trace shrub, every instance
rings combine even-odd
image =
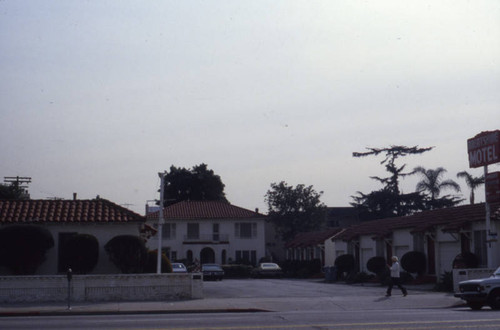
[[[417,273],[419,276],[424,274],[426,269],[426,257],[424,253],[417,251],[411,251],[404,254],[401,259],[401,265],[403,269],[410,273]]]
[[[369,271],[374,273],[378,275],[379,274],[385,272],[387,268],[387,264],[385,258],[383,257],[373,257],[368,260],[368,261],[366,266]]]
[[[353,272],[347,276],[346,281],[348,283],[365,283],[369,281],[373,278],[373,276],[368,274],[365,272],[361,272],[355,273]]]
[[[122,273],[142,273],[144,267],[147,262],[147,252],[144,241],[139,236],[127,235],[120,235],[122,236],[117,236],[111,239],[104,247],[109,256],[111,261],[119,268]]]
[[[147,259],[144,266],[143,272],[146,273],[155,273],[157,272],[158,262],[157,255],[158,257],[157,250],[152,250],[148,251],[147,252]],[[171,263],[169,259],[164,252],[163,254],[162,252],[161,259],[161,273],[171,273],[172,271],[172,267]]]
[[[33,225],[15,225],[4,228],[0,230],[0,264],[10,269],[13,274],[18,275],[34,275],[38,267],[44,262],[46,251],[54,246],[54,241],[50,232],[46,229],[42,227]]]
[[[350,272],[356,269],[356,262],[354,256],[350,254],[345,254],[338,257],[337,257],[334,263],[337,268],[338,273]]]
[[[456,256],[454,260],[453,261],[453,268],[477,268],[478,266],[478,259],[476,255],[470,252],[465,252]]]
[[[452,272],[449,272],[445,271],[440,277],[440,282],[436,284],[435,289],[436,291],[447,292],[453,292],[454,288],[453,287],[453,276]]]
[[[94,236],[87,234],[76,234],[68,240],[64,247],[64,260],[60,261],[72,269],[73,273],[80,274],[85,274],[91,272],[95,267],[98,261],[99,253],[99,247],[98,240]]]

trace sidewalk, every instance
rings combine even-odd
[[[34,303],[28,304],[0,305],[0,317],[5,316],[79,315],[120,314],[154,314],[193,313],[231,313],[254,312],[281,312],[303,310],[323,310],[327,311],[340,310],[404,309],[427,308],[446,308],[463,306],[461,300],[454,297],[452,293],[434,292],[430,291],[428,286],[408,286],[409,292],[408,297],[403,297],[395,290],[393,297],[388,298],[383,295],[384,290],[380,286],[360,285],[351,285],[353,294],[349,296],[301,297],[250,298],[211,298],[177,301],[147,301],[125,302],[71,302],[69,310],[67,302],[49,303],[38,304]]]

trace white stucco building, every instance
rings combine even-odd
[[[265,238],[265,216],[257,212],[232,205],[226,202],[214,201],[183,201],[164,208],[164,223],[162,227],[162,249],[171,261],[182,260],[189,263],[197,261],[201,263],[215,263],[224,264],[232,262],[256,265],[260,259],[266,257]],[[159,210],[146,215],[150,225],[156,226],[158,222]],[[156,249],[158,245],[158,234],[148,241],[149,249]]]
[[[94,236],[98,242],[98,262],[90,274],[106,274],[119,272],[117,268],[109,261],[109,257],[104,249],[104,245],[116,236],[123,235],[139,236],[146,222],[146,218],[123,207],[101,198],[89,200],[78,200],[75,195],[74,200],[0,200],[0,229],[12,226],[39,226],[48,230],[52,236],[55,245],[46,251],[45,260],[36,271],[36,275],[51,275],[65,273],[71,261],[64,258],[66,250],[65,244],[74,234],[88,234]],[[7,268],[0,266],[0,274],[11,275]]]
[[[418,251],[425,254],[427,263],[426,274],[438,278],[441,274],[452,271],[454,259],[460,254],[470,253],[474,254],[478,262],[478,267],[487,267],[489,257],[495,265],[500,265],[500,245],[495,238],[488,241],[485,220],[485,204],[466,205],[422,212],[409,216],[367,221],[355,226],[349,227],[329,239],[335,244],[331,245],[325,244],[326,259],[331,260],[343,254],[352,254],[358,262],[358,267],[360,271],[368,272],[366,265],[368,260],[373,257],[384,257],[387,261],[394,255],[401,257],[406,253],[412,251]],[[491,207],[491,232],[496,233],[500,232],[500,205],[494,203]]]

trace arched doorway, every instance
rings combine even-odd
[[[200,253],[200,258],[201,264],[208,263],[215,263],[215,253],[212,248],[207,247],[205,248],[203,248]]]

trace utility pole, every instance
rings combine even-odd
[[[28,188],[28,184],[31,183],[31,177],[22,177],[17,176],[13,177],[4,177],[4,183],[8,183],[15,187],[21,193],[23,198],[28,198],[29,200],[29,195],[26,190]]]
[[[160,202],[159,204],[160,206],[158,222],[158,242],[157,263],[157,274],[161,274],[161,270],[162,250],[162,229],[164,222],[164,178],[166,174],[166,172],[160,172],[158,174],[160,178],[161,182],[160,183]]]

